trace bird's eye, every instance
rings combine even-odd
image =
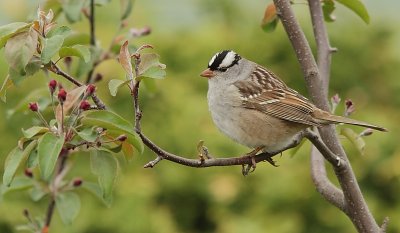
[[[219,71],[223,72],[227,71],[228,68],[218,68]]]

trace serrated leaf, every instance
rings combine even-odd
[[[364,155],[365,142],[363,138],[358,134],[353,131],[352,129],[348,128],[344,128],[341,130],[341,134],[347,138],[355,147],[361,155]]]
[[[8,74],[3,82],[3,83],[0,90],[0,98],[5,104],[6,100],[6,94],[8,89],[13,86],[13,83],[11,79],[10,80],[10,75]]]
[[[261,25],[262,29],[266,32],[270,32],[273,31],[276,27],[279,20],[279,17],[278,19],[276,8],[274,3],[270,3],[266,8],[265,13],[264,11],[264,16],[262,20]]]
[[[110,207],[111,203],[112,203],[112,199],[107,200],[103,199],[102,189],[100,187],[97,183],[95,183],[84,181],[86,182],[83,182],[81,187],[85,190],[91,193],[97,197],[100,200],[108,207]]]
[[[83,112],[83,118],[81,119],[81,123],[86,126],[96,126],[115,131],[119,134],[125,134],[127,137],[127,141],[130,143],[141,153],[143,152],[143,145],[140,139],[134,131],[132,124],[131,124],[120,116],[115,113],[105,110],[92,110]]]
[[[11,151],[7,157],[4,169],[3,180],[3,184],[7,185],[8,187],[11,183],[19,166],[26,160],[31,151],[35,148],[37,144],[37,140],[33,140],[24,150],[22,150],[18,147],[16,147]]]
[[[335,4],[333,0],[323,0],[322,2],[322,6],[324,18],[326,22],[332,22],[336,20],[336,18],[333,14],[333,11],[336,9]]]
[[[4,183],[1,187],[1,194],[4,195],[9,192],[23,190],[31,188],[33,185],[33,179],[23,176],[16,176],[10,186],[6,186]]]
[[[362,1],[358,0],[334,0],[336,1],[347,7],[349,9],[358,15],[365,23],[369,24],[370,20],[370,18],[367,10],[365,6]]]
[[[73,23],[80,20],[81,18],[81,12],[84,5],[85,1],[79,0],[64,0],[62,3],[63,12],[64,12],[67,19],[70,23]]]
[[[71,192],[62,192],[64,193],[59,193],[56,197],[55,202],[56,200],[56,206],[59,214],[63,223],[67,225],[70,225],[77,216],[80,210],[81,204],[79,196],[75,193]]]
[[[39,134],[42,134],[47,132],[50,130],[46,127],[34,126],[26,130],[22,129],[22,132],[25,138],[29,139]]]
[[[15,22],[9,24],[0,26],[0,49],[6,44],[7,40],[16,34],[23,31],[28,29],[32,24],[32,23],[26,24],[28,23],[22,22]]]
[[[128,41],[125,41],[123,45],[121,46],[119,56],[119,62],[125,71],[128,78],[128,80],[130,80],[134,78],[132,67],[131,58],[128,47],[129,46]]]
[[[68,57],[69,56],[73,56],[78,57],[84,60],[85,64],[86,63],[90,61],[90,51],[88,47],[81,45],[75,45],[71,47],[63,47],[59,50],[59,54],[60,58]]]
[[[130,80],[125,80],[113,79],[109,81],[108,86],[109,90],[111,95],[115,97],[118,91],[118,90],[121,86],[126,84],[130,82]]]
[[[41,55],[41,61],[45,64],[49,63],[50,62],[52,57],[59,51],[62,46],[64,39],[65,38],[61,35],[56,35],[49,38],[45,38],[43,43],[43,47]]]
[[[132,10],[133,4],[133,0],[120,0],[121,12],[121,20],[126,20],[124,19],[128,18]]]
[[[37,32],[32,29],[28,30],[30,31],[21,32],[8,39],[8,40],[5,46],[5,50],[4,54],[7,62],[12,69],[19,74],[24,75],[25,73],[25,68],[33,56],[36,51],[38,40],[38,36]]]
[[[102,192],[102,199],[107,203],[112,203],[112,194],[113,188],[117,175],[118,169],[118,165],[117,161],[114,156],[113,156],[108,152],[99,150],[91,151],[91,168],[92,172],[98,177],[98,181],[100,188]]]
[[[64,142],[64,137],[58,137],[52,133],[49,132],[45,134],[39,139],[38,150],[39,168],[40,170],[42,179],[47,180],[52,176],[58,157],[62,149]]]

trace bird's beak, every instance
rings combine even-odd
[[[210,78],[214,77],[215,75],[213,71],[208,68],[209,69],[204,70],[200,75],[201,77]]]

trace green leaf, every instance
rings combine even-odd
[[[348,128],[344,128],[341,130],[341,134],[345,136],[355,147],[361,155],[364,155],[365,142],[363,138],[358,134],[353,131],[352,129]]]
[[[34,74],[38,71],[39,71],[42,65],[41,61],[40,59],[36,57],[32,57],[31,59],[25,68],[26,72],[26,76],[32,76]]]
[[[31,151],[35,148],[37,144],[37,140],[33,140],[24,150],[22,150],[18,147],[16,147],[11,151],[7,157],[4,170],[3,180],[3,184],[10,186],[11,183],[20,164],[24,162],[27,158]]]
[[[39,185],[35,185],[30,191],[29,193],[32,200],[36,202],[43,198],[47,193],[45,191],[43,187]]]
[[[29,154],[27,161],[27,165],[25,165],[29,168],[33,168],[37,166],[38,164],[38,154],[37,149],[32,151],[31,150],[30,156]]]
[[[4,51],[5,58],[10,67],[14,70],[19,74],[24,75],[25,73],[25,68],[33,56],[36,51],[38,40],[38,36],[37,32],[32,29],[31,30],[19,33],[8,39],[8,40],[5,46],[5,53]]]
[[[159,62],[159,55],[154,53],[144,53],[146,54],[141,54],[141,61],[138,68],[139,72],[139,77],[144,78],[144,77],[157,79],[161,79],[165,77],[166,73],[165,71],[166,65]]]
[[[9,192],[14,191],[18,191],[28,189],[32,187],[33,185],[33,179],[29,178],[25,176],[18,176],[17,178],[16,176],[10,186],[6,186],[4,183],[1,187],[1,194],[4,195]]]
[[[83,112],[83,117],[81,120],[81,124],[88,126],[96,126],[115,131],[120,134],[124,134],[128,137],[127,139],[141,154],[143,151],[143,145],[140,139],[134,131],[132,124],[131,124],[120,116],[115,113],[105,110],[91,110]]]
[[[11,80],[13,84],[17,85],[19,84],[28,77],[26,74],[21,74],[21,72],[15,70],[11,67],[9,67],[8,75]]]
[[[32,24],[33,23],[28,24],[23,22],[15,22],[6,25],[0,26],[0,48],[2,48],[6,43],[8,39],[16,34],[25,30],[29,28]]]
[[[109,3],[111,0],[95,0],[95,4],[98,6],[103,6]]]
[[[75,131],[78,135],[80,137],[84,140],[88,142],[93,142],[97,139],[98,135],[98,133],[96,132],[94,127],[89,127],[91,128],[84,128],[83,130],[79,131]]]
[[[56,28],[55,28],[48,32],[50,33],[47,34],[47,38],[48,38],[58,35],[63,37],[64,38],[68,37],[71,33],[71,29],[69,27],[65,26],[61,26]]]
[[[53,172],[59,155],[62,149],[62,147],[64,143],[64,137],[58,137],[52,133],[49,132],[45,134],[39,139],[38,150],[39,166],[41,173],[41,175],[44,180],[48,180],[51,176]]]
[[[79,0],[64,0],[62,3],[63,12],[64,12],[67,19],[70,23],[73,23],[80,20],[81,18],[81,12],[84,5],[85,1]]]
[[[133,0],[120,0],[121,12],[121,20],[126,20],[124,19],[128,18],[132,10],[133,4]]]
[[[148,69],[143,73],[142,72],[141,77],[157,79],[161,79],[165,78],[166,74],[165,70],[161,69],[159,68],[161,67],[152,67]]]
[[[13,86],[13,83],[11,79],[10,80],[10,75],[7,75],[4,81],[3,82],[3,83],[0,90],[0,98],[5,104],[6,100],[6,94],[8,89]]]
[[[369,24],[370,20],[370,17],[366,8],[364,4],[359,0],[335,0],[348,8],[358,15],[366,24]]]
[[[125,80],[125,81],[117,79],[113,79],[109,81],[108,87],[111,95],[115,97],[118,91],[118,90],[121,86],[126,84],[130,82],[130,80]]]
[[[323,0],[322,2],[322,6],[324,18],[326,22],[331,22],[335,21],[336,17],[333,15],[333,11],[336,9],[335,4],[333,0]]]
[[[94,174],[98,177],[98,181],[102,194],[102,199],[107,203],[112,203],[112,194],[113,188],[117,175],[118,169],[118,165],[117,161],[114,156],[113,156],[108,152],[99,150],[91,151],[91,169]]]
[[[108,200],[103,199],[102,189],[100,187],[97,183],[95,183],[84,181],[86,182],[83,182],[81,187],[85,190],[93,194],[100,200],[108,207],[112,204],[111,200],[112,199]]]
[[[34,126],[26,130],[22,129],[22,132],[25,138],[29,139],[39,134],[42,134],[47,132],[50,130],[46,127]]]
[[[64,193],[59,193],[56,197],[55,202],[56,200],[56,206],[59,214],[63,223],[67,225],[70,225],[77,216],[79,212],[81,205],[80,199],[78,195],[76,193],[70,192],[62,192]]]
[[[33,102],[38,102],[40,107],[40,108],[44,108],[48,105],[44,105],[40,103],[46,100],[49,104],[50,102],[50,101],[48,97],[48,88],[46,87],[44,88],[40,88],[36,89],[29,93],[21,100],[16,105],[16,107],[12,109],[7,112],[7,118],[8,118],[12,117],[14,113],[22,112],[28,110],[28,103]]]
[[[86,63],[90,61],[90,51],[88,47],[81,45],[75,45],[71,47],[63,47],[59,50],[59,54],[60,58],[68,57],[69,56],[73,56],[78,57],[84,60],[85,62]]]
[[[64,39],[71,33],[71,29],[69,27],[65,26],[61,26],[50,31],[45,39],[44,39],[43,43],[43,47],[41,55],[41,61],[45,64],[49,63],[52,57],[57,53],[58,53],[64,42]]]
[[[49,63],[52,57],[59,51],[62,46],[64,39],[65,38],[61,35],[55,35],[55,36],[48,38],[44,39],[43,45],[43,49],[41,55],[41,59],[44,64],[45,64]]]
[[[63,45],[63,47],[71,47],[74,45],[89,45],[90,43],[90,35],[83,33],[73,33],[71,34],[65,38]]]
[[[279,20],[278,16],[277,15],[276,7],[275,7],[274,3],[270,3],[267,7],[264,13],[264,16],[262,20],[261,25],[262,29],[266,32],[270,32],[274,30],[276,27]]]

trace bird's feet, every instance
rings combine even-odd
[[[258,147],[244,155],[244,157],[250,157],[251,160],[251,164],[244,165],[243,163],[242,167],[242,174],[245,176],[252,172],[256,169],[256,162],[255,157],[259,151],[263,150],[266,147],[262,146],[260,146]]]

